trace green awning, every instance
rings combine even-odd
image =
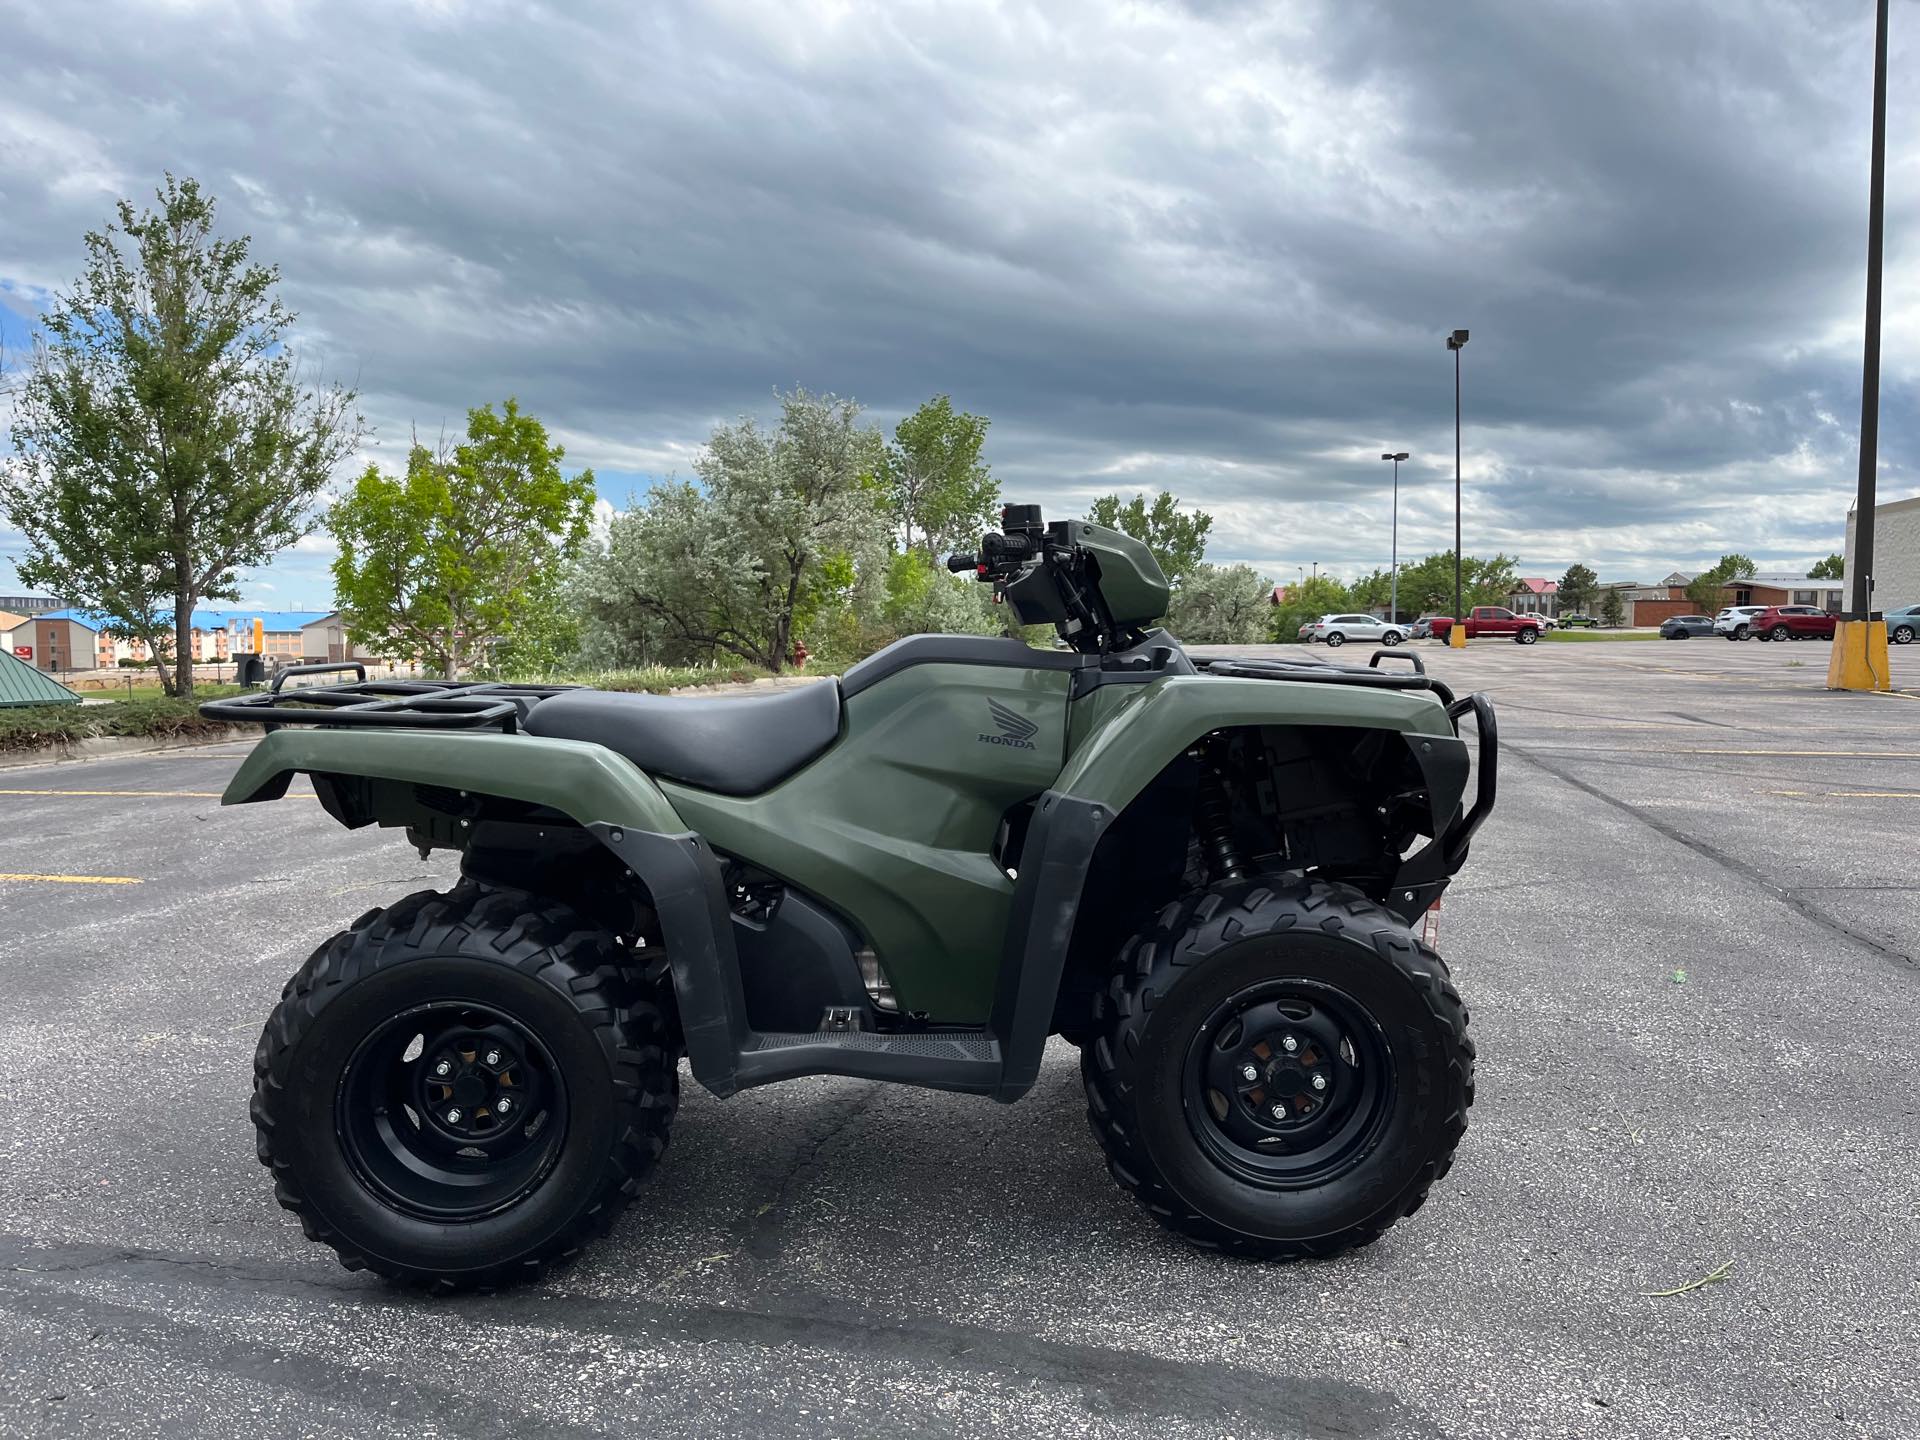
[[[28,706],[79,704],[82,697],[13,655],[0,652],[0,708]]]

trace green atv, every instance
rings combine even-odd
[[[1013,638],[912,636],[831,679],[746,698],[666,698],[557,686],[359,680],[269,691],[203,706],[210,717],[269,725],[223,796],[229,805],[277,799],[303,773],[341,825],[399,827],[420,851],[458,850],[460,882],[370,912],[322,945],[286,986],[258,1044],[252,1114],[279,1201],[350,1267],[450,1289],[527,1279],[604,1230],[662,1159],[679,1099],[679,1059],[715,1097],[801,1076],[840,1074],[1017,1101],[1033,1087],[1051,1034],[1078,1045],[1092,1128],[1114,1177],[1159,1223],[1202,1245],[1263,1257],[1322,1256],[1371,1241],[1418,1206],[1452,1160],[1473,1094],[1473,1045],[1447,967],[1413,927],[1444,891],[1494,802],[1497,745],[1491,707],[1480,695],[1458,701],[1405,650],[1380,651],[1368,667],[1244,659],[1195,663],[1169,633],[1142,628],[1166,609],[1169,588],[1147,548],[1118,532],[1010,505],[978,554],[948,561],[993,586],[1019,624],[1053,623],[1066,646],[1040,650]],[[1456,730],[1471,712],[1474,752]]]

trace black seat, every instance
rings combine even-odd
[[[593,742],[612,749],[651,774],[727,795],[754,795],[772,787],[827,750],[839,735],[841,700],[838,682],[829,679],[738,698],[683,698],[585,689],[562,692],[536,703],[523,728],[529,735]]]

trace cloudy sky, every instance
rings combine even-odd
[[[690,4],[234,0],[115,6],[0,0],[0,325],[16,354],[46,296],[78,274],[81,234],[168,171],[196,176],[283,275],[305,362],[362,389],[377,463],[400,464],[409,432],[460,425],[465,407],[513,394],[558,432],[615,505],[687,463],[716,420],[772,410],[772,391],[795,384],[857,396],[884,425],[937,391],[993,420],[988,455],[1007,495],[1066,510],[1104,491],[1168,488],[1217,516],[1210,558],[1358,573],[1389,558],[1388,449],[1403,449],[1402,555],[1451,543],[1451,327],[1471,328],[1465,362],[1467,548],[1516,554],[1529,574],[1585,560],[1609,578],[1648,578],[1738,549],[1783,569],[1838,549],[1856,468],[1872,0],[1513,1],[990,5],[719,0]],[[1882,496],[1920,492],[1920,405],[1920,5],[1894,5]],[[254,604],[326,606],[326,547],[316,539],[247,579]],[[0,589],[20,539],[0,530]]]

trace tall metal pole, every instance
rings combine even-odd
[[[1456,485],[1456,517],[1455,536],[1456,580],[1453,616],[1455,625],[1464,626],[1462,571],[1461,486],[1461,399],[1460,344],[1452,344],[1456,365],[1455,385],[1456,455],[1455,477]]]
[[[1872,614],[1871,580],[1874,558],[1882,277],[1888,0],[1878,0],[1871,152],[1866,303],[1858,477],[1855,516],[1854,570],[1850,598],[1851,618],[1865,622]]]
[[[1390,612],[1392,623],[1399,623],[1397,600],[1397,496],[1398,484],[1397,480],[1399,459],[1396,454],[1393,464],[1393,506],[1391,551]]]

